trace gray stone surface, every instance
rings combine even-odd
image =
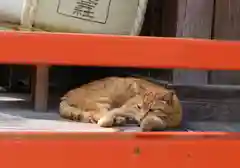
[[[51,131],[78,132],[113,132],[117,131],[117,129],[105,128],[101,128],[94,124],[88,124],[59,120],[57,116],[55,120],[53,120],[54,116],[51,116],[52,120],[48,119],[36,119],[34,118],[38,116],[37,115],[33,115],[31,114],[36,112],[25,112],[15,111],[15,112],[10,109],[8,110],[10,111],[1,112],[0,115],[0,131],[47,131]],[[41,117],[44,116],[44,112],[43,114],[37,114],[41,116]],[[51,115],[47,115],[46,118]],[[13,114],[13,113],[17,113],[18,114]]]
[[[95,124],[89,124],[70,121],[62,119],[59,115],[56,107],[52,109],[48,112],[36,112],[32,110],[32,106],[29,102],[29,98],[25,95],[7,94],[0,94],[0,131],[53,131],[76,132],[119,132],[117,131],[126,132],[136,132],[140,131],[140,128],[135,126],[131,126],[116,128],[102,128]],[[238,117],[239,105],[238,101],[233,101],[229,102],[223,101],[206,101],[200,100],[194,99],[196,100],[188,100],[183,102],[185,119],[182,128],[175,130],[169,130],[172,131],[216,131],[239,132],[240,130],[240,121]]]
[[[67,120],[61,118],[58,113],[57,108],[52,109],[48,112],[36,112],[32,110],[32,106],[29,100],[28,95],[8,94],[0,94],[0,131],[47,131],[82,132],[110,132],[127,131],[125,132],[139,131],[139,128],[134,126],[124,127],[120,129],[118,128],[102,128],[95,124],[75,122]]]

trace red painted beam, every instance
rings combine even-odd
[[[180,68],[203,69],[211,69],[218,70],[222,69],[229,70],[240,70],[240,42],[233,42],[221,41],[188,39],[166,38],[138,37],[99,35],[68,34],[48,33],[30,33],[8,32],[0,32],[0,46],[1,50],[0,63],[31,64],[44,64],[67,65],[105,66],[136,67],[163,68]]]
[[[60,168],[77,168],[81,167],[92,168],[100,167],[109,168],[144,168],[148,167],[187,168],[201,168],[206,167],[215,168],[240,167],[239,157],[240,153],[240,134],[228,133],[140,133],[55,133],[42,133],[12,132],[10,133],[0,133],[0,149],[1,167],[8,168]]]

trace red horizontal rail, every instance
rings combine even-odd
[[[164,38],[140,37],[113,36],[105,35],[62,34],[54,33],[30,33],[8,32],[0,32],[0,46],[1,50],[0,63],[31,64],[45,64],[66,65],[103,66],[138,67],[161,68],[180,68],[203,69],[209,69],[222,70],[220,69],[236,70],[240,70],[240,42],[234,42],[207,40]]]
[[[94,168],[98,167],[113,168],[137,168],[156,167],[158,166],[170,168],[201,168],[206,167],[217,168],[236,167],[240,166],[239,158],[240,152],[240,145],[239,134],[219,133],[179,133],[175,134],[167,133],[86,133],[79,134],[69,133],[32,133],[22,132],[20,133],[15,132],[11,133],[0,133],[0,149],[1,167],[8,168],[29,168],[33,167],[38,168],[46,167],[53,168],[65,168],[69,167],[74,168],[81,167]],[[189,138],[195,135],[199,138]],[[228,138],[234,135],[236,139]],[[181,136],[183,138],[176,138]],[[222,140],[220,137],[224,137]]]

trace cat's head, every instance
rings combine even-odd
[[[147,92],[144,96],[142,104],[139,107],[143,115],[140,122],[140,127],[141,127],[143,131],[163,130],[166,128],[166,118],[167,118],[169,114],[174,113],[173,104],[174,91],[169,90],[169,91],[163,94],[152,92]]]

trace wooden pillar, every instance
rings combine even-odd
[[[180,37],[206,38],[207,39],[211,38],[212,26],[213,17],[214,9],[214,0],[178,0],[178,7],[177,28],[177,32],[176,37]],[[192,85],[197,85],[208,84],[208,71],[198,70],[177,69],[173,71],[173,83],[177,84]]]
[[[240,40],[240,1],[238,0],[216,0],[215,15],[214,33],[214,37],[212,37],[216,39],[227,40]],[[240,84],[240,72],[238,71],[212,71],[210,74],[210,79],[211,83],[216,84]],[[226,54],[226,62],[228,56]]]
[[[49,78],[49,67],[45,65],[37,65],[36,72],[35,82],[34,91],[36,93],[32,94],[34,95],[34,107],[35,111],[46,112],[48,109],[48,96]]]

